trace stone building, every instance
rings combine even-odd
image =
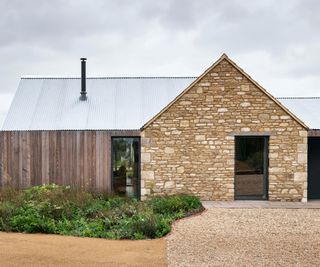
[[[81,82],[88,82],[88,92],[82,88],[81,92],[86,98],[77,100],[81,79],[63,78],[23,78],[0,134],[0,181],[3,186],[8,184],[20,187],[51,182],[89,187],[125,195],[146,198],[153,195],[184,193],[194,194],[205,200],[256,199],[282,201],[305,201],[309,198],[320,198],[320,140],[319,136],[320,122],[316,119],[320,98],[275,98],[256,82],[224,54],[199,77],[183,77],[89,78]],[[33,97],[29,91],[38,92]]]

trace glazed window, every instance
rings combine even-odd
[[[131,197],[139,197],[140,189],[140,159],[139,155],[140,151],[140,137],[113,137],[112,140],[112,174],[113,192],[118,195],[122,196]]]

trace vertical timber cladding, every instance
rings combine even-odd
[[[153,119],[145,125],[141,133],[141,187],[142,199],[152,194],[157,195],[188,192],[197,195],[203,200],[234,200],[234,146],[235,136],[242,135],[264,135],[269,136],[269,175],[268,182],[269,200],[294,201],[305,201],[307,197],[307,129],[301,122],[290,114],[255,82],[228,58],[221,58],[172,103]]]
[[[67,185],[74,185],[90,189],[95,189],[111,193],[111,136],[140,136],[140,131],[102,131],[88,130],[86,131],[0,131],[0,182],[1,186],[13,186],[16,188],[23,188],[31,186],[52,183]]]

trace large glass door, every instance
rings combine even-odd
[[[308,199],[320,199],[320,138],[318,137],[309,137],[308,140]]]
[[[131,197],[135,197],[139,198],[140,194],[140,137],[112,137],[112,178],[113,192],[118,195],[122,196]]]
[[[268,137],[262,136],[241,136],[235,138],[235,199],[251,199],[266,200],[268,196]]]

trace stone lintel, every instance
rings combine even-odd
[[[276,136],[276,133],[274,132],[254,132],[251,131],[247,132],[233,132],[229,133],[229,136]]]

